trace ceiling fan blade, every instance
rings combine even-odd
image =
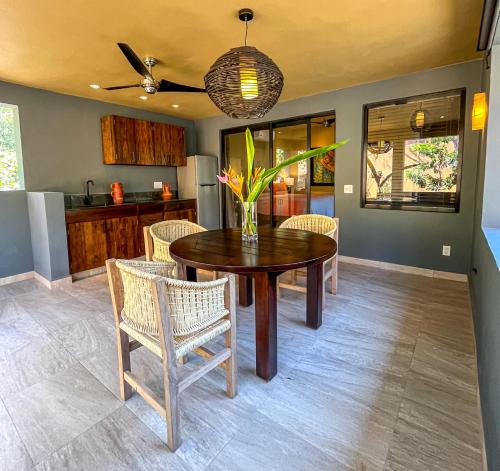
[[[205,89],[179,84],[162,79],[159,87],[158,92],[194,92],[205,93],[206,91]]]
[[[127,44],[123,43],[117,43],[119,48],[125,56],[136,72],[145,77],[147,77],[153,80],[153,78],[145,65],[141,60]]]
[[[131,88],[139,87],[142,85],[138,84],[133,84],[135,85],[118,86],[108,87],[103,87],[104,90],[115,90]]]

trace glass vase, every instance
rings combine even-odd
[[[242,208],[242,241],[253,242],[257,241],[258,237],[257,224],[257,207],[256,202],[241,202]]]

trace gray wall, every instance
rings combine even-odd
[[[63,193],[49,192],[27,192],[28,207],[31,235],[32,249],[34,270],[48,280],[53,281],[69,276],[69,265],[67,245]]]
[[[100,116],[114,114],[181,125],[186,128],[188,154],[196,152],[196,139],[193,121],[127,107],[55,93],[8,83],[0,82],[0,103],[18,104],[26,191],[40,191],[83,192],[83,184],[88,179],[95,180],[95,192],[108,192],[111,181],[120,180],[124,185],[125,191],[137,191],[152,190],[153,181],[169,181],[176,187],[176,168],[162,167],[107,166],[102,164]],[[0,192],[0,277],[8,276],[33,270],[26,197],[25,192]]]
[[[33,263],[26,195],[25,191],[11,191],[9,192],[0,192],[0,278],[22,273],[28,272],[33,270]]]
[[[483,90],[493,97],[489,102],[488,128],[494,132],[483,131],[483,137],[480,147],[477,180],[476,207],[472,256],[472,266],[478,272],[470,275],[476,339],[479,382],[488,466],[491,471],[500,469],[500,344],[499,340],[500,336],[500,268],[489,245],[482,226],[483,216],[483,195],[488,203],[495,203],[498,209],[498,200],[494,200],[494,195],[485,190],[485,171],[487,154],[498,159],[500,147],[496,130],[500,121],[500,103],[493,100],[500,95],[500,80],[498,80],[498,67],[490,70],[484,69],[483,80]],[[492,65],[499,64],[500,45],[492,50]],[[498,184],[498,173],[490,174],[493,167],[489,166],[487,170],[489,178],[497,178],[496,189],[500,188]],[[484,204],[484,211],[495,209],[489,204]]]
[[[117,105],[65,95],[3,82],[0,82],[0,102],[18,105],[21,133],[25,180],[25,189],[29,191],[56,191],[82,193],[85,180],[92,179],[96,182],[95,191],[108,192],[110,182],[118,180],[122,182],[126,191],[151,190],[155,180],[172,182],[175,188],[176,176],[175,167],[108,166],[102,164],[102,155],[100,121],[101,116],[114,114],[181,125],[186,128],[188,153],[194,153],[196,149],[194,126],[192,121]]]
[[[470,131],[470,117],[472,94],[479,90],[481,77],[481,61],[467,63],[436,69],[384,81],[316,95],[286,102],[279,104],[260,121],[266,121],[326,111],[335,110],[337,115],[337,140],[350,138],[350,143],[337,151],[336,172],[336,214],[340,219],[341,234],[340,253],[344,255],[445,271],[465,273],[469,271],[478,142],[478,134]],[[467,87],[467,99],[461,205],[460,213],[454,214],[367,209],[360,208],[362,118],[362,104],[462,87]],[[219,130],[259,121],[248,121],[236,120],[226,117],[214,117],[196,121],[197,151],[201,154],[219,155]],[[451,257],[442,257],[441,252],[443,244],[452,246]],[[343,194],[343,184],[354,184],[354,194]]]

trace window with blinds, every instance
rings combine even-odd
[[[465,97],[465,89],[449,91],[395,100],[387,102],[364,105],[363,183],[362,192],[362,206],[374,208],[447,211],[458,213],[462,156]]]

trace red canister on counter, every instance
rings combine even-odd
[[[172,198],[173,195],[171,191],[170,184],[168,183],[163,183],[162,188],[162,198],[165,202],[166,201]]]
[[[123,204],[123,197],[124,195],[123,186],[121,182],[115,182],[110,185],[111,191],[111,195],[115,204]]]

